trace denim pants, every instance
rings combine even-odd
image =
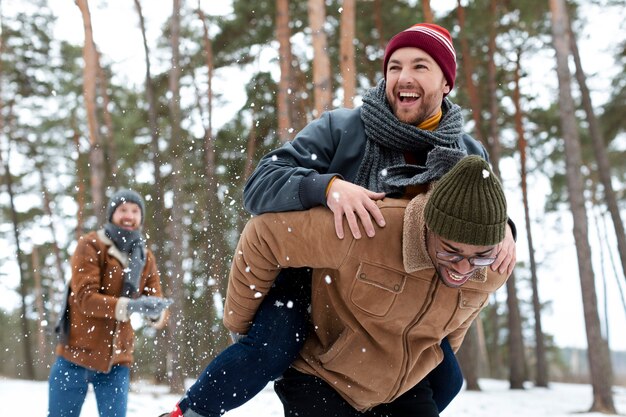
[[[49,388],[48,417],[78,417],[87,394],[89,382],[93,385],[100,417],[126,417],[130,373],[129,366],[114,365],[109,373],[97,372],[73,363],[61,357],[57,358],[51,369],[49,380]]]
[[[282,375],[296,358],[308,331],[309,318],[308,312],[311,296],[311,278],[310,269],[286,269],[282,271],[256,313],[252,326],[246,336],[220,353],[205,369],[199,378],[189,389],[178,405],[182,412],[192,416],[216,417],[245,403],[257,394],[271,381]],[[428,375],[429,385],[433,391],[433,398],[439,411],[443,410],[462,388],[463,379],[460,368],[448,341],[444,339],[441,345],[444,355],[443,362]]]
[[[205,369],[199,378],[189,389],[178,405],[183,413],[190,408],[197,414],[207,417],[216,417],[247,402],[264,388],[268,383],[281,375],[296,358],[308,330],[308,309],[310,301],[310,269],[283,269],[255,315],[254,321],[247,335],[220,353]]]

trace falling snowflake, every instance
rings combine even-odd
[[[331,284],[332,280],[332,278],[328,275],[325,276],[325,281],[327,284]]]
[[[488,178],[490,175],[489,171],[487,169],[483,169],[482,172],[483,179],[484,178]]]

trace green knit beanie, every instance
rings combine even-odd
[[[464,158],[438,181],[425,208],[425,221],[429,230],[446,239],[454,242],[478,246],[488,246],[497,244],[504,239],[507,220],[507,211],[506,202],[502,186],[491,170],[489,164],[479,156],[471,155]]]

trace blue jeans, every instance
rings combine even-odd
[[[178,405],[183,413],[189,408],[199,415],[206,417],[216,417],[245,403],[257,394],[271,381],[282,375],[297,356],[308,330],[309,319],[308,312],[311,296],[311,277],[309,269],[286,269],[282,271],[257,312],[250,330],[246,336],[220,353],[206,368],[196,382],[190,388]],[[438,408],[441,412],[458,393],[462,387],[463,379],[460,368],[448,341],[444,339],[441,345],[444,355],[443,362],[427,376]]]
[[[97,372],[73,363],[61,357],[57,358],[51,369],[49,380],[49,394],[48,417],[79,417],[88,389],[88,383],[93,385],[100,417],[126,417],[130,373],[129,366],[114,365],[109,373]]]
[[[282,271],[256,313],[253,323],[247,335],[221,352],[205,369],[199,378],[189,389],[178,405],[183,413],[190,408],[197,413],[206,417],[216,417],[245,403],[257,394],[271,381],[279,377],[296,358],[308,331],[308,309],[310,302],[310,269],[287,269]]]

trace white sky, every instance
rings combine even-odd
[[[508,381],[485,380],[480,380],[482,392],[462,391],[441,414],[442,417],[481,417],[488,416],[511,417],[570,417],[574,414],[581,417],[604,417],[599,413],[586,413],[592,403],[592,387],[587,385],[552,383],[549,389],[533,388],[529,383],[526,390],[510,390]],[[5,415],[46,416],[47,404],[47,382],[35,382],[0,378],[0,409]],[[167,387],[133,383],[129,397],[127,417],[138,417],[157,416],[172,409],[180,398],[167,393]],[[282,405],[273,390],[273,385],[269,384],[264,390],[246,404],[225,414],[224,417],[284,417]],[[614,389],[614,400],[617,411],[622,413],[626,412],[626,388],[617,386]],[[81,416],[97,416],[95,397],[90,387]]]
[[[569,213],[560,214],[561,228],[552,227],[557,221],[543,214],[543,206],[547,191],[545,180],[539,177],[531,180],[531,216],[541,219],[541,223],[534,224],[535,245],[541,265],[539,272],[541,302],[551,301],[553,305],[551,312],[543,315],[544,331],[554,335],[559,346],[586,347],[586,341],[576,257]],[[142,87],[145,73],[143,49],[133,1],[90,1],[95,42],[107,60],[112,61],[114,73],[121,74],[131,83]],[[623,29],[624,12],[616,13],[614,9],[608,10],[589,5],[588,24],[579,36],[583,65],[589,77],[590,88],[597,91],[593,97],[596,107],[605,100],[609,82],[617,69],[613,65],[610,47],[625,37],[617,34]],[[245,76],[240,69],[227,68],[217,71],[214,87],[219,92],[229,92],[220,108],[221,114],[215,116],[216,125],[229,119],[245,102],[243,91]],[[526,244],[519,186],[519,169],[513,160],[503,161],[501,168],[509,202],[510,214],[518,226],[518,259],[527,261],[528,255]],[[626,337],[622,335],[626,324],[626,313],[622,307],[612,270],[605,261],[605,269],[609,286],[609,317],[612,349],[626,350]],[[59,18],[55,35],[79,44],[83,42],[83,27],[79,10],[72,1],[54,3]],[[557,81],[553,61],[540,63],[530,62],[526,70],[530,71],[532,81],[528,87],[536,96],[556,94]],[[155,40],[163,23],[171,12],[171,2],[143,0],[142,4],[152,51],[155,51]],[[227,15],[231,10],[230,1],[204,0],[202,5],[208,15]],[[597,283],[602,280],[598,249],[602,241],[596,238],[594,224],[589,222],[590,241],[594,255],[594,265]],[[449,0],[445,2],[433,2],[434,11],[440,13],[453,7],[456,2]],[[269,52],[259,65],[266,65],[273,54]],[[8,248],[0,247],[0,253],[8,253]],[[8,0],[9,9],[14,2],[23,0]],[[610,238],[609,245],[615,251],[615,245]],[[550,49],[545,55],[551,57],[553,53]],[[604,297],[600,291],[599,298],[601,303]],[[238,92],[234,86],[242,86]],[[5,271],[14,277],[13,272]]]

